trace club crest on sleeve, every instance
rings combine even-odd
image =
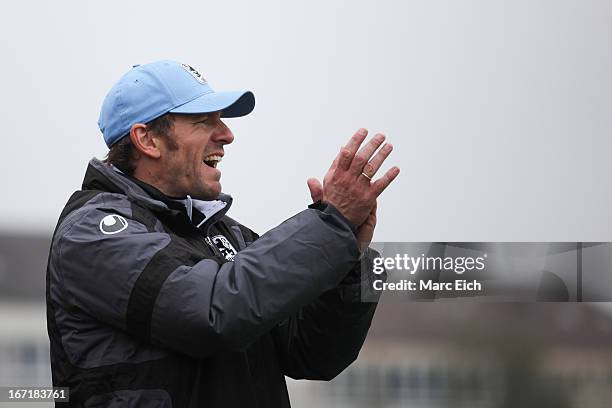
[[[115,214],[111,214],[104,217],[100,222],[99,226],[102,233],[108,235],[119,233],[127,228],[128,224],[125,218],[119,215]]]
[[[211,238],[212,242],[214,243],[226,260],[234,261],[234,257],[237,252],[229,240],[225,236],[221,235],[218,235]]]

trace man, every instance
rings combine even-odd
[[[384,136],[377,135],[359,150],[367,134],[364,129],[356,133],[335,159],[322,184],[313,178],[308,181],[314,204],[260,237],[226,215],[233,199],[221,193],[219,162],[234,136],[220,118],[248,115],[255,106],[252,92],[215,92],[194,68],[170,60],[133,67],[110,91],[102,106],[99,125],[110,151],[106,162],[90,161],[81,190],[74,193],[61,214],[54,234],[47,272],[47,304],[53,385],[70,387],[70,407],[289,407],[285,377],[330,380],[355,360],[363,343],[375,309],[375,303],[360,303],[359,257],[372,257],[368,249],[376,222],[376,198],[400,172],[395,166],[376,182],[371,179],[393,148],[383,144]]]

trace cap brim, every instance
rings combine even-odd
[[[228,91],[226,92],[214,92],[203,95],[189,102],[188,102],[169,111],[173,113],[185,113],[187,114],[206,113],[222,111],[222,117],[239,117],[247,115],[254,109],[255,103],[255,98],[253,93],[249,91]]]

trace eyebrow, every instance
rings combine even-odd
[[[208,113],[198,114],[194,115],[194,122],[192,123],[196,123],[201,121],[219,112],[210,112]]]
[[[198,114],[193,116],[193,120],[194,124],[196,122],[202,121],[204,119],[208,118],[211,115],[208,113],[204,114]]]

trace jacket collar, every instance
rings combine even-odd
[[[156,213],[173,213],[180,212],[200,228],[222,217],[229,209],[233,201],[231,196],[221,193],[217,200],[204,201],[192,199],[189,195],[185,198],[170,198],[156,188],[142,181],[121,172],[112,166],[101,161],[94,157],[89,163],[82,185],[82,190],[99,190],[126,195],[129,200],[143,206]],[[193,217],[194,207],[202,216]]]

